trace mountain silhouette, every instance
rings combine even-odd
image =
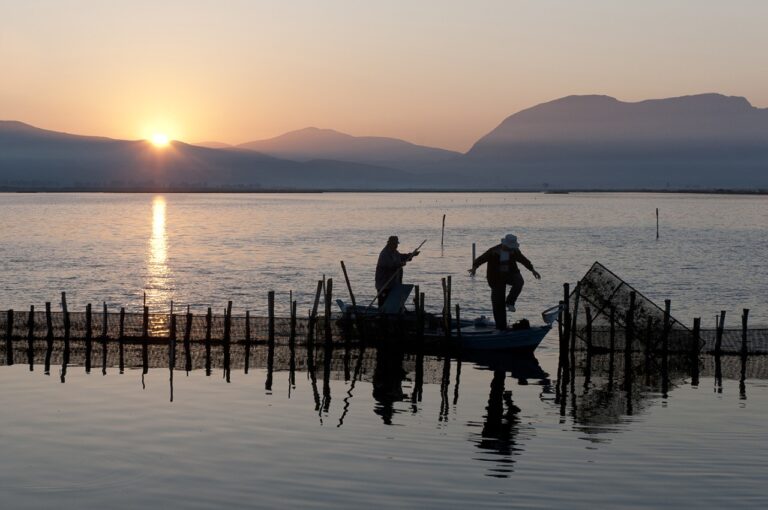
[[[392,138],[368,136],[359,137],[346,134],[333,130],[311,127],[289,132],[273,138],[240,144],[239,148],[254,150],[275,157],[299,161],[307,161],[315,159],[326,159],[386,166],[412,171],[418,170],[426,165],[438,164],[459,157],[460,153],[443,149],[422,146],[398,139]]]
[[[317,160],[299,162],[283,160],[248,150],[214,149],[173,142],[162,150],[143,140],[131,141],[65,134],[41,129],[15,121],[0,121],[0,187],[31,189],[64,187],[126,189],[182,188],[187,189],[244,188],[289,188],[312,189],[331,188],[356,189],[392,186],[393,181],[408,187],[410,177],[406,172],[357,163]]]
[[[499,126],[477,141],[466,154],[420,146],[400,140],[380,137],[356,137],[325,129],[309,128],[233,147],[210,141],[207,147],[176,142],[161,150],[144,140],[130,141],[53,132],[14,121],[0,121],[0,187],[7,189],[88,188],[131,189],[169,188],[198,189],[417,189],[768,189],[768,109],[754,108],[745,98],[711,94],[631,102],[600,95],[569,96],[526,109],[507,117]]]
[[[543,187],[545,183],[555,187],[588,188],[741,187],[768,187],[768,110],[753,107],[746,99],[715,94],[698,95],[627,103],[608,96],[570,96],[529,108],[508,117],[495,129],[480,139],[450,171],[453,175],[464,176],[471,168],[479,181],[491,186]]]

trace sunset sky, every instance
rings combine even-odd
[[[448,1],[390,0],[377,2],[288,0],[278,1],[196,1],[0,0],[0,120],[18,120],[52,130],[129,139],[150,138],[156,133],[191,142],[214,141],[240,143],[310,126],[331,128],[354,135],[376,135],[403,138],[417,143],[464,151],[508,115],[535,104],[571,94],[608,94],[627,101],[709,92],[745,96],[755,106],[768,107],[768,68],[766,64],[768,1],[646,0],[640,2],[555,0]]]

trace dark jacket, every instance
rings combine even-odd
[[[396,249],[392,249],[385,247],[381,252],[378,259],[375,275],[375,285],[378,292],[385,288],[391,288],[402,282],[402,271],[398,271],[410,258],[411,254],[401,254]],[[398,276],[393,278],[392,277],[397,271],[401,272]]]
[[[509,254],[509,261],[501,262],[502,245],[500,244],[489,249],[474,260],[473,269],[474,269],[487,262],[487,280],[490,286],[494,285],[510,283],[510,277],[520,271],[517,265],[518,262],[531,271],[533,271],[533,265],[518,249],[505,251]]]

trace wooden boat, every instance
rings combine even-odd
[[[551,329],[552,325],[531,326],[526,328],[499,330],[490,324],[477,324],[472,321],[462,321],[461,327],[452,329],[451,336],[458,344],[461,349],[470,350],[501,350],[534,351]],[[424,335],[425,339],[432,338],[436,340],[445,338],[445,333],[425,331]]]
[[[345,304],[340,300],[336,300],[342,312],[336,319],[346,325],[347,331],[364,329],[364,335],[369,339],[392,342],[394,337],[400,341],[412,342],[416,338],[421,338],[425,347],[446,347],[482,351],[533,351],[550,331],[553,323],[551,309],[543,314],[545,325],[531,326],[525,321],[520,321],[511,328],[503,330],[495,329],[495,324],[484,317],[473,320],[452,321],[450,335],[446,335],[441,315],[425,314],[423,334],[419,334],[417,316],[414,312],[403,310],[398,314],[385,314],[380,312],[378,308],[354,307]]]

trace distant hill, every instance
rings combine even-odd
[[[289,132],[274,138],[250,142],[238,145],[239,148],[254,150],[275,157],[299,161],[307,161],[315,159],[326,159],[386,166],[412,171],[417,170],[426,165],[432,165],[454,159],[462,154],[453,151],[416,145],[406,141],[392,138],[367,136],[361,137],[353,136],[329,129],[310,128]]]
[[[205,141],[201,142],[196,142],[190,145],[217,149],[226,148],[233,148],[233,145],[221,142],[213,141]]]
[[[473,170],[477,182],[493,186],[541,186],[582,188],[746,187],[768,187],[768,110],[753,107],[746,99],[715,94],[689,96],[629,103],[606,96],[570,96],[527,109],[508,117],[495,129],[479,140],[449,172],[460,179]]]
[[[391,186],[392,181],[405,185],[411,182],[408,174],[398,170],[348,162],[316,160],[302,163],[278,159],[252,151],[211,149],[175,142],[161,150],[146,141],[131,141],[73,135],[44,130],[15,121],[0,121],[0,187],[34,189],[65,187],[83,187],[123,189],[180,187],[186,189],[240,188],[282,188],[323,189],[334,188],[355,189]]]

